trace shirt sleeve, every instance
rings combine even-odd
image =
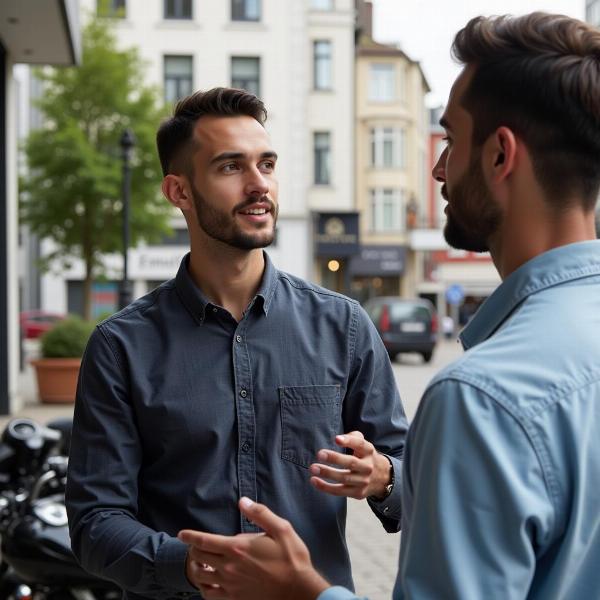
[[[358,305],[356,314],[354,342],[349,382],[344,402],[343,417],[345,431],[357,430],[362,432],[366,439],[374,445],[378,451],[385,454],[390,458],[394,472],[394,486],[390,495],[381,502],[368,501],[371,508],[382,523],[387,532],[399,532],[402,512],[401,500],[402,492],[402,461],[408,425],[397,387],[389,357],[378,333],[365,311]]]
[[[72,548],[77,559],[87,571],[113,581],[126,590],[147,598],[163,598],[199,592],[187,580],[185,570],[187,547],[176,538],[146,527],[137,520],[138,500],[137,478],[142,459],[140,441],[135,423],[136,419],[129,399],[123,359],[110,343],[106,333],[97,328],[91,337],[81,364],[71,442],[66,497]]]
[[[356,595],[347,589],[343,587],[337,586],[333,586],[323,591],[315,600],[368,600],[368,598]]]
[[[552,535],[555,513],[536,452],[526,431],[515,417],[486,392],[464,382],[446,379],[431,386],[422,400],[408,437],[405,461],[403,506],[404,516],[399,572],[393,599],[416,598],[423,600],[442,598],[468,600],[485,598],[524,599],[528,594],[536,565],[536,555],[543,551]]]

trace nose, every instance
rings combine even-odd
[[[438,160],[432,170],[432,176],[435,180],[440,182],[445,183],[446,179],[445,175],[445,171],[447,156],[447,147],[445,147]]]
[[[256,166],[248,171],[248,174],[244,190],[248,196],[256,196],[261,197],[267,195],[269,191],[269,182],[266,176]]]

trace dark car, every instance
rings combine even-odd
[[[55,325],[59,321],[65,318],[64,315],[38,310],[32,310],[30,311],[24,311],[20,313],[20,323],[22,334],[25,339],[34,339],[39,337]]]
[[[436,312],[432,303],[423,299],[406,299],[399,297],[375,297],[365,303],[364,308],[374,323],[392,360],[400,353],[415,352],[421,354],[425,362],[431,361],[437,340],[438,324]]]

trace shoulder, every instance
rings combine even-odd
[[[123,309],[110,316],[98,324],[97,330],[101,332],[104,337],[118,336],[121,332],[137,330],[144,328],[153,327],[156,321],[156,312],[161,309],[161,305],[172,301],[176,293],[175,279],[170,279],[145,295],[137,299],[132,303]]]

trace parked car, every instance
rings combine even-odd
[[[23,337],[27,339],[35,339],[39,337],[54,326],[58,321],[62,320],[66,317],[60,314],[52,313],[40,310],[33,310],[31,311],[24,311],[20,313],[20,324]]]
[[[430,301],[423,299],[408,299],[387,296],[373,298],[366,302],[364,307],[377,329],[392,361],[397,354],[413,352],[420,353],[425,362],[430,362],[437,342],[438,326],[437,314],[433,305]]]

